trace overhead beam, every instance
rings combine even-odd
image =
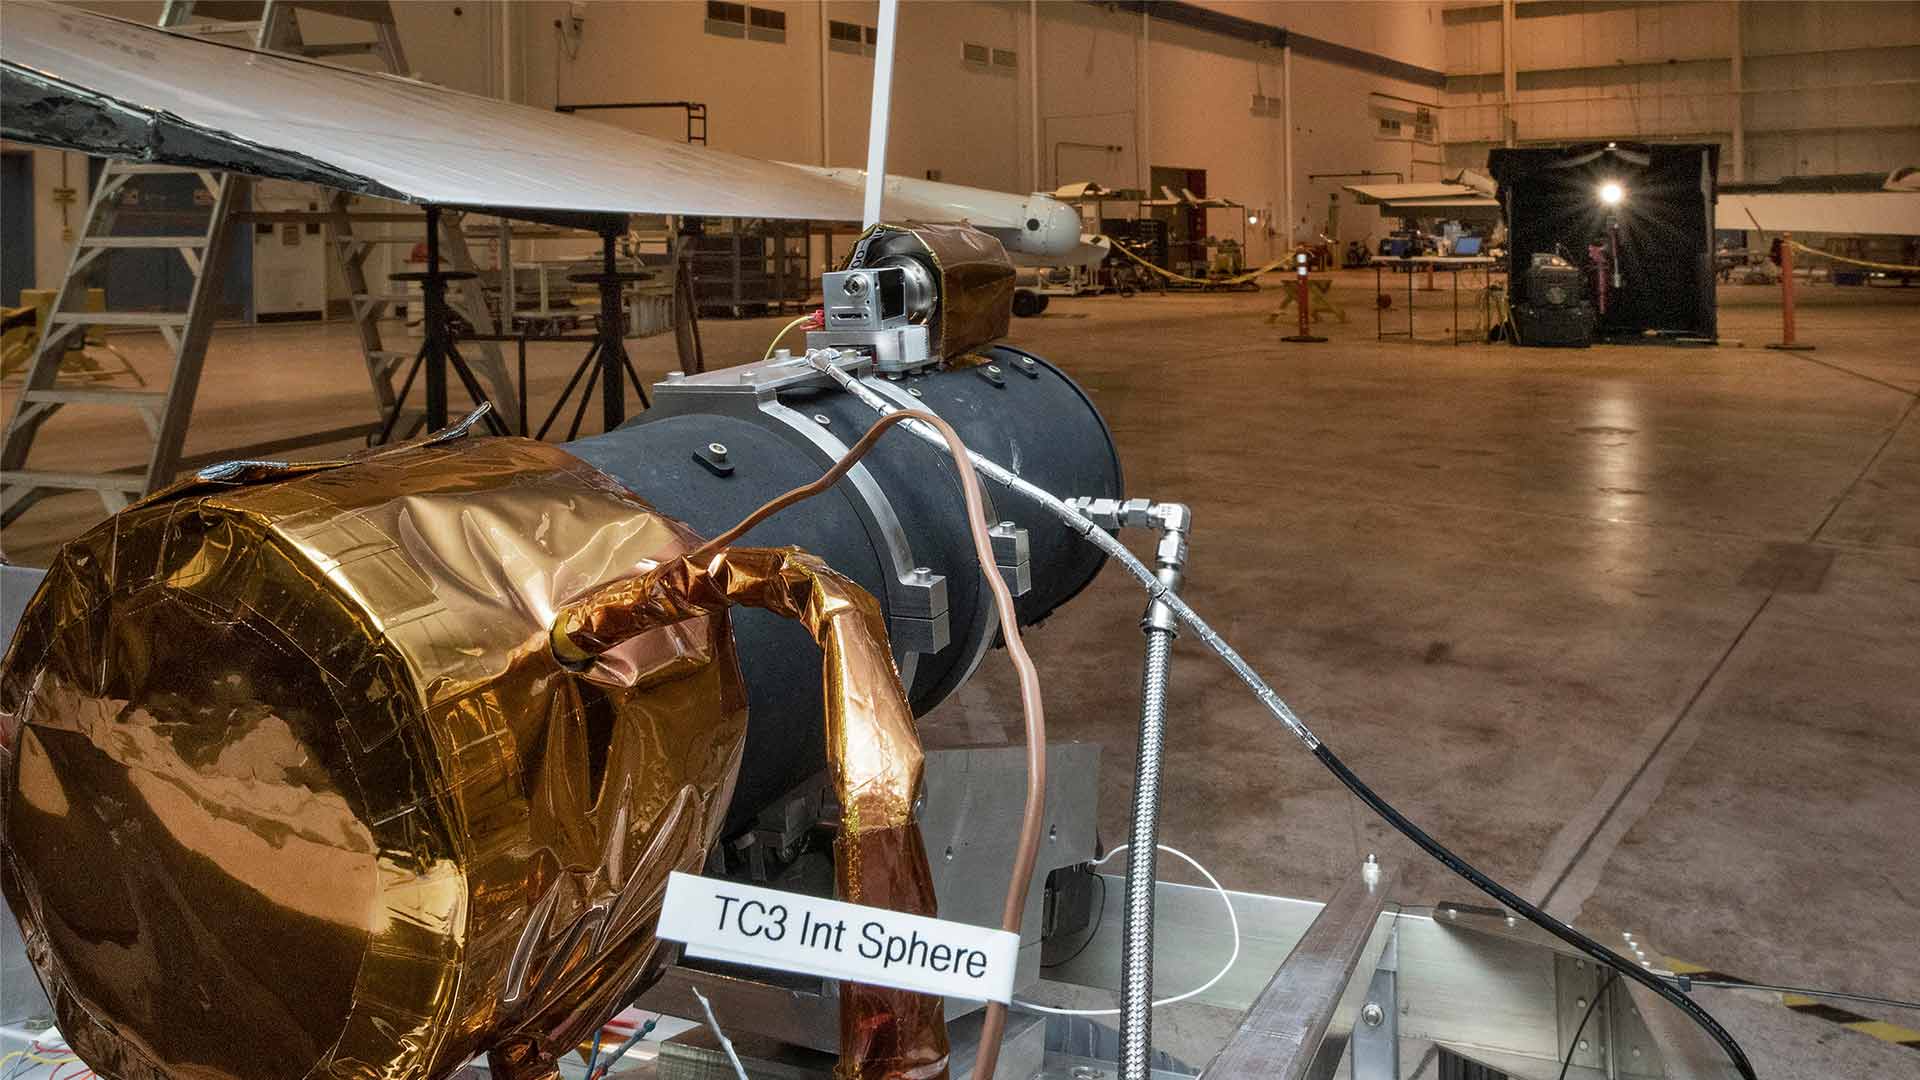
[[[1276,48],[1291,47],[1300,55],[1436,89],[1445,87],[1446,73],[1376,53],[1301,34],[1277,25],[1251,20],[1182,0],[1086,0],[1101,7],[1145,15],[1175,25],[1208,32],[1252,44]]]

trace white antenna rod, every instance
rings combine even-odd
[[[864,203],[863,228],[870,228],[880,221],[886,173],[886,150],[890,109],[890,97],[895,50],[895,34],[899,0],[881,0],[872,95]]]

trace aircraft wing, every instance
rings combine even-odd
[[[1463,220],[1493,220],[1499,217],[1500,204],[1496,198],[1473,185],[1461,182],[1426,182],[1418,183],[1345,185],[1343,189],[1353,194],[1359,204],[1379,205],[1385,213],[1420,218],[1455,218]]]
[[[1403,206],[1428,207],[1447,205],[1498,207],[1498,202],[1493,196],[1465,183],[1449,182],[1344,185],[1344,190],[1354,194],[1359,202],[1394,208]]]
[[[1891,190],[1870,192],[1721,192],[1715,208],[1715,228],[1723,230],[1760,230],[1867,236],[1871,235],[1920,236],[1920,192]]]
[[[36,0],[8,0],[0,43],[0,135],[10,139],[141,161],[185,165],[319,184],[398,201],[540,215],[659,213],[845,221],[862,219],[861,175],[837,175],[653,138],[595,122],[378,73],[224,44]],[[1071,208],[1049,199],[937,184],[931,194],[890,177],[885,213],[892,220],[959,221],[1004,230],[1003,242],[1030,239],[1037,249],[1078,245],[1078,219]],[[1069,218],[1070,236],[1053,236]]]

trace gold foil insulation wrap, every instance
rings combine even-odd
[[[881,224],[870,227],[856,243],[841,270],[873,265],[889,255],[908,255],[927,263],[938,276],[939,304],[932,320],[932,350],[941,360],[951,359],[1004,338],[1009,330],[1016,273],[999,239],[966,225],[912,223],[902,226]]]
[[[717,606],[637,633],[581,671],[554,659],[548,633],[560,603],[686,553],[697,539],[564,450],[519,439],[433,442],[319,467],[240,466],[171,490],[117,515],[65,547],[26,613],[0,675],[0,880],[65,1035],[89,1067],[116,1080],[255,1080],[306,1077],[433,1080],[487,1051],[500,1078],[544,1078],[668,959],[653,933],[668,872],[699,872],[727,805],[745,734],[746,706],[725,611]]]
[[[835,845],[837,886],[844,900],[929,916],[937,914],[931,873],[913,811],[923,781],[923,751],[892,660],[878,601],[815,557],[795,549],[738,548],[669,560],[630,581],[609,585],[565,607],[553,627],[555,652],[580,661],[639,634],[744,603],[803,623],[822,649],[827,751],[832,784],[841,806],[841,829]],[[948,1051],[942,1000],[932,996],[847,982],[841,990],[841,1076],[849,1080],[931,1080],[946,1076]]]

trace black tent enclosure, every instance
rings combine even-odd
[[[1529,295],[1530,273],[1537,255],[1558,256],[1580,272],[1584,301],[1593,307],[1596,338],[1615,342],[1653,337],[1710,341],[1717,337],[1717,309],[1712,253],[1718,146],[1710,144],[1647,144],[1608,142],[1552,148],[1505,148],[1491,150],[1488,161],[1508,231],[1509,278],[1515,307],[1561,301]]]

